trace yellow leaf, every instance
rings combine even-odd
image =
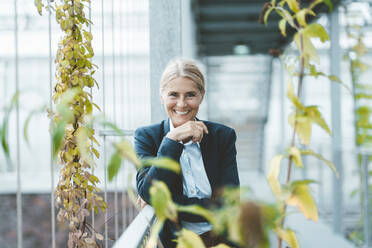
[[[219,245],[211,247],[212,248],[231,248],[231,247],[225,244],[219,244]]]
[[[284,229],[286,230],[280,228],[276,228],[274,231],[277,235],[290,245],[291,248],[299,248],[299,244],[295,234],[292,230],[288,229]]]
[[[331,131],[328,126],[321,114],[317,106],[308,106],[305,111],[307,116],[311,119],[311,121],[316,123],[317,124],[322,128],[330,135],[332,135]]]
[[[295,13],[297,13],[299,10],[299,5],[297,1],[295,0],[285,0],[288,5],[289,8]]]
[[[305,149],[307,150],[301,150],[301,154],[304,155],[310,155],[315,157],[324,162],[333,170],[337,177],[339,177],[339,176],[338,172],[336,168],[332,162],[324,158],[322,155],[315,152],[310,149]]]
[[[293,158],[293,160],[296,166],[298,167],[302,167],[302,168],[304,167],[301,157],[301,152],[299,148],[295,147],[294,148],[293,146],[288,149],[289,156],[290,154]]]
[[[95,154],[96,158],[99,158],[100,154],[99,153],[96,149],[92,147],[92,152]]]
[[[296,185],[293,190],[291,195],[286,201],[287,204],[298,208],[300,212],[302,212],[307,219],[311,219],[315,221],[318,221],[318,214],[317,207],[315,203],[313,198],[309,192],[309,186],[306,184],[296,184]]]
[[[294,36],[294,40],[297,47],[299,51],[302,51],[302,55],[303,55],[306,61],[305,62],[308,60],[310,60],[318,64],[319,64],[319,58],[317,52],[310,39],[309,36],[305,35],[303,31],[302,34],[302,40],[303,46],[301,46],[300,34],[297,32]]]
[[[294,93],[294,91],[293,86],[291,81],[288,81],[287,92],[287,96],[291,102],[295,105],[295,107],[301,110],[304,110],[304,107],[297,97]]]
[[[285,19],[281,19],[278,24],[280,30],[282,35],[285,36],[286,36],[286,21]]]
[[[301,10],[296,14],[296,18],[298,22],[301,26],[306,27],[307,25],[306,20],[306,16],[308,12],[307,9],[303,9]]]
[[[182,229],[178,238],[178,241],[177,248],[205,248],[205,246],[201,238],[195,233],[191,231],[186,229]]]
[[[307,37],[312,38],[319,38],[321,41],[322,42],[329,40],[329,38],[328,34],[322,25],[321,25],[317,23],[313,23],[309,25],[303,30],[303,34]]]
[[[271,188],[271,189],[276,197],[280,199],[281,197],[281,186],[278,180],[278,176],[280,172],[280,166],[281,160],[283,157],[283,155],[277,155],[270,161],[270,165],[269,172],[267,178],[268,181]]]
[[[304,145],[308,145],[310,143],[311,133],[311,121],[307,116],[299,115],[298,114],[295,118],[295,114],[293,114],[289,116],[289,122],[293,127],[296,119],[296,133],[297,133],[300,140],[300,143]]]

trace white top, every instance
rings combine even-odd
[[[205,170],[199,142],[194,144],[191,140],[188,143],[184,144],[184,148],[180,158],[180,162],[183,180],[183,194],[188,197],[205,198],[211,198],[212,190]],[[211,223],[205,222],[193,222],[181,221],[181,225],[185,228],[194,232],[199,235],[212,229]],[[171,119],[169,122],[170,126],[170,132],[174,129]]]

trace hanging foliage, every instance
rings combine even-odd
[[[359,193],[362,212],[360,224],[358,227],[350,236],[353,241],[359,245],[362,246],[365,239],[364,232],[361,231],[366,224],[363,220],[366,213],[363,205],[365,200],[364,195],[365,190],[363,187],[363,182],[368,178],[372,176],[372,169],[367,176],[363,174],[363,168],[362,150],[366,151],[372,147],[372,124],[370,120],[372,111],[370,107],[372,102],[372,84],[364,76],[368,71],[369,73],[372,66],[365,62],[367,59],[365,55],[367,54],[368,50],[364,42],[363,25],[353,23],[354,18],[356,22],[365,23],[364,17],[358,14],[358,15],[353,16],[346,10],[347,25],[346,29],[348,37],[352,43],[349,49],[345,55],[345,59],[349,62],[349,66],[353,88],[354,104],[355,143],[357,148],[358,164],[359,168],[358,168],[360,183],[359,189],[353,191],[352,196],[358,192]],[[371,205],[372,203],[372,199],[367,199]],[[372,189],[372,185],[369,185],[370,190]],[[369,220],[372,225],[372,218]]]
[[[333,82],[342,83],[336,76],[331,75],[329,76],[322,72],[318,71],[319,59],[315,46],[313,44],[313,39],[318,39],[322,42],[329,40],[329,36],[323,26],[317,23],[308,23],[309,16],[315,16],[314,7],[322,3],[327,4],[331,10],[332,6],[331,1],[320,0],[312,1],[309,5],[304,7],[298,0],[287,0],[277,1],[273,0],[265,4],[260,18],[261,22],[266,24],[270,13],[275,12],[281,17],[278,26],[283,36],[287,36],[287,26],[291,27],[295,32],[293,39],[298,52],[298,56],[289,55],[283,56],[284,65],[289,77],[287,89],[287,96],[292,104],[294,109],[293,113],[289,116],[288,120],[293,129],[290,146],[287,148],[285,153],[276,155],[270,162],[270,167],[267,179],[274,194],[282,207],[281,210],[282,219],[275,232],[278,236],[278,248],[282,247],[282,240],[286,241],[291,248],[300,247],[295,233],[289,228],[284,226],[287,206],[291,206],[296,208],[308,219],[318,221],[318,211],[317,206],[310,192],[310,183],[315,182],[312,180],[303,180],[291,181],[291,169],[294,162],[294,166],[301,169],[309,165],[305,165],[302,160],[302,156],[307,155],[313,156],[325,162],[337,175],[337,172],[333,164],[322,156],[309,149],[301,149],[296,143],[296,135],[301,145],[306,146],[310,144],[312,129],[313,124],[317,125],[331,136],[331,131],[319,110],[318,106],[305,106],[300,100],[304,76],[310,76],[316,78],[320,76],[328,77]],[[282,169],[281,164],[283,158],[287,158],[288,160],[286,181],[284,185],[279,181],[278,176]],[[297,80],[296,88],[297,92],[295,93],[293,81]]]
[[[98,158],[100,153],[93,146],[100,146],[94,136],[95,132],[91,125],[92,106],[97,106],[92,100],[92,95],[86,90],[93,87],[97,83],[93,76],[96,67],[90,60],[94,55],[91,43],[93,36],[87,29],[91,22],[85,15],[86,5],[91,0],[56,0],[53,7],[43,4],[41,0],[35,0],[35,4],[40,14],[42,14],[42,10],[49,7],[55,11],[56,20],[63,32],[63,37],[59,43],[55,61],[56,65],[56,83],[54,87],[53,101],[56,105],[56,110],[52,113],[49,109],[49,114],[52,119],[53,151],[53,156],[57,156],[58,163],[62,165],[59,181],[55,192],[56,206],[59,210],[56,220],[69,223],[69,231],[68,247],[97,247],[102,244],[103,236],[95,231],[89,223],[87,219],[92,208],[97,213],[100,209],[105,211],[106,205],[102,197],[97,194],[100,190],[96,186],[100,179],[92,174],[91,169],[95,164],[93,155]]]

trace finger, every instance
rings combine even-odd
[[[197,123],[201,128],[202,126],[203,132],[204,132],[208,134],[208,129],[205,124],[201,121],[198,121]]]

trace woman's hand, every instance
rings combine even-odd
[[[178,142],[181,141],[184,143],[186,143],[191,140],[195,143],[197,142],[201,142],[204,133],[208,134],[208,130],[205,124],[201,121],[188,121],[182,125],[176,128],[175,128],[166,135],[168,138]]]
[[[140,207],[140,209],[143,209],[147,204],[139,195],[136,202],[136,205]]]

